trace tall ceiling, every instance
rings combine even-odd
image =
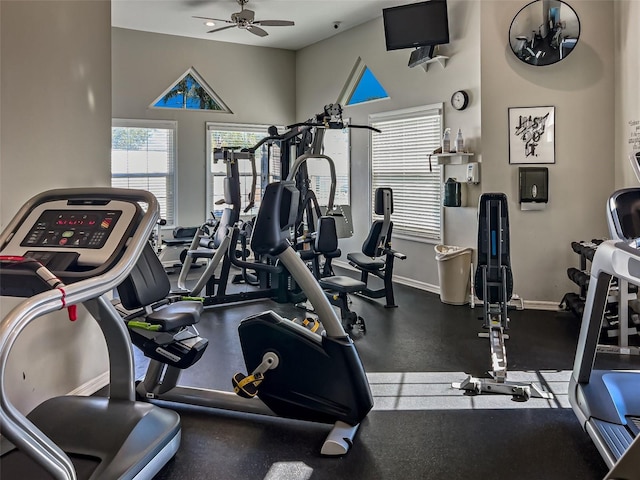
[[[197,16],[228,20],[233,13],[240,12],[241,6],[237,0],[112,0],[112,26],[136,30],[227,42],[292,50],[297,50],[330,37],[338,33],[381,16],[383,8],[415,2],[415,0],[249,0],[243,8],[255,11],[255,20],[289,20],[295,22],[295,26],[262,26],[269,35],[261,37],[239,28],[230,28],[216,33],[205,33],[210,30],[229,25],[223,22],[216,22],[215,26],[205,26],[204,20],[192,18]],[[337,21],[339,26],[335,28]]]

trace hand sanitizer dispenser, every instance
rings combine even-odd
[[[465,178],[467,183],[477,184],[480,182],[479,175],[479,166],[477,162],[473,162],[466,165],[466,173]]]

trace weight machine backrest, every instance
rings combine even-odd
[[[289,229],[295,225],[299,200],[299,192],[293,181],[283,181],[269,184],[265,189],[253,231],[250,244],[252,251],[259,255],[265,254],[275,256],[284,251],[289,245]]]
[[[479,299],[492,303],[497,303],[510,300],[513,289],[513,279],[510,264],[510,241],[508,212],[506,195],[502,193],[486,193],[481,196],[479,204],[478,229],[478,264],[475,274],[475,294]],[[487,290],[489,298],[485,299],[483,292],[483,270],[486,270],[486,278],[489,285]],[[507,299],[502,299],[502,281],[506,281]],[[503,266],[507,277],[503,279]]]
[[[372,224],[369,233],[362,246],[362,251],[366,256],[374,258],[382,255],[384,250],[390,242],[392,232],[393,224],[390,220],[390,216],[393,212],[393,194],[391,188],[385,188],[381,187],[376,189],[374,197],[374,210],[375,214],[384,216],[384,220],[375,220]]]
[[[391,188],[380,187],[376,189],[375,195],[374,206],[374,210],[377,215],[384,215],[388,213],[389,215],[393,213],[393,194]]]
[[[317,223],[316,240],[315,238],[314,250],[319,253],[324,254],[335,252],[338,248],[338,238],[335,220],[332,216],[323,216],[318,219]]]

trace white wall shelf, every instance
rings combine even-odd
[[[474,153],[461,153],[451,152],[453,153],[435,154],[433,156],[437,157],[438,164],[443,165],[464,164],[469,163],[474,155]]]
[[[442,68],[444,68],[449,57],[445,56],[438,55],[428,60],[420,66],[427,72],[429,67],[429,65],[436,63],[440,64]]]

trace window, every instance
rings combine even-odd
[[[343,129],[326,129],[324,132],[322,154],[330,157],[334,162],[336,177],[336,183],[334,201],[334,205],[350,205],[350,131],[347,127]],[[331,187],[331,179],[329,166],[324,159],[311,159],[306,163],[311,187],[320,205],[327,206]],[[348,123],[348,119],[344,120]]]
[[[214,203],[224,198],[224,179],[227,175],[227,167],[223,161],[214,162],[214,152],[216,148],[227,147],[236,147],[245,148],[252,147],[268,135],[267,126],[228,124],[207,123],[207,143],[206,148],[208,177],[207,181],[206,212],[213,212],[218,219],[221,214],[223,206]],[[261,199],[262,187],[280,177],[280,160],[279,147],[275,144],[270,147],[265,144],[255,153],[255,160],[257,173],[255,205],[251,212],[246,213],[252,215],[257,214]],[[241,160],[237,163],[240,176],[240,188],[243,210],[248,203],[252,182],[252,167],[249,160]]]
[[[193,110],[213,110],[225,113],[232,113],[228,108],[192,66],[159,97],[149,106],[152,108],[163,108]]]
[[[370,125],[378,129],[383,133],[371,133],[372,194],[379,187],[391,187],[393,192],[394,213],[392,217],[395,233],[437,241],[441,240],[441,168],[437,163],[437,159],[433,158],[430,169],[429,154],[440,146],[442,129],[442,104],[427,106],[373,115],[369,117]]]
[[[349,106],[359,104],[385,99],[389,97],[386,91],[369,68],[364,63],[359,56],[340,94],[338,103],[345,106]]]
[[[128,120],[113,119],[112,124],[111,183],[113,187],[122,188],[130,188],[147,190],[156,196],[160,205],[160,216],[166,220],[168,225],[175,225],[175,150],[177,126],[175,122],[163,121]]]

